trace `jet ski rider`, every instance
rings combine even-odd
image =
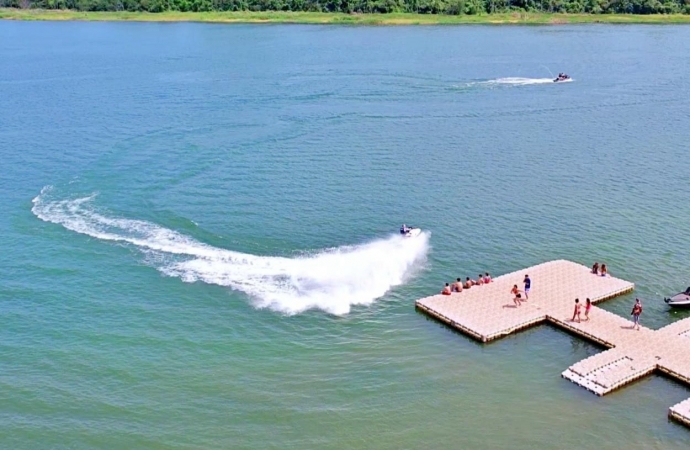
[[[409,232],[410,228],[407,227],[406,224],[403,224],[400,229],[400,234],[403,235],[407,234]]]

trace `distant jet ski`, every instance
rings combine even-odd
[[[562,82],[571,80],[571,77],[568,75],[564,73],[559,73],[559,75],[552,81],[557,82]]]
[[[664,298],[664,300],[669,306],[674,307],[690,307],[690,287],[688,287],[685,292],[679,293],[670,298]]]
[[[407,227],[404,223],[399,230],[402,237],[414,237],[418,236],[421,232],[421,228]]]

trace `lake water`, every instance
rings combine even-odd
[[[621,449],[688,449],[690,431],[666,419],[668,407],[690,396],[690,388],[652,376],[601,399],[559,377],[562,370],[600,349],[545,325],[482,346],[414,311],[414,299],[437,292],[445,281],[486,271],[498,275],[552,259],[565,258],[586,264],[606,261],[612,274],[637,283],[636,293],[607,302],[603,308],[626,315],[636,295],[645,301],[644,325],[659,327],[690,315],[669,311],[660,299],[690,285],[688,148],[690,115],[690,28],[671,26],[435,27],[367,27],[105,23],[0,23],[0,212],[0,449],[331,449],[352,448]],[[421,238],[405,241],[394,235],[402,222],[423,227]],[[556,85],[548,80],[558,72],[568,72],[575,81]]]

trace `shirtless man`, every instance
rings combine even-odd
[[[467,277],[465,282],[464,284],[464,288],[467,289],[471,288],[473,284],[472,280],[468,277]]]
[[[518,288],[517,285],[514,285],[510,292],[514,296],[513,300],[515,305],[517,306],[521,306],[521,292]]]
[[[581,322],[580,313],[581,315],[581,306],[579,303],[579,299],[577,298],[576,297],[575,302],[574,312],[572,320],[574,323],[576,318],[577,318],[577,322]]]
[[[457,278],[455,284],[454,282],[452,288],[453,292],[457,292],[459,293],[463,291],[463,285],[461,279],[462,278]]]

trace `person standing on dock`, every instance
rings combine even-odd
[[[591,301],[588,297],[586,300],[585,309],[585,321],[588,321],[589,319],[589,313],[591,309]]]
[[[531,278],[530,280],[529,275],[526,274],[524,279],[523,282],[525,286],[524,291],[525,295],[525,299],[528,300],[529,296],[528,296],[531,286]]]
[[[576,318],[578,323],[581,322],[580,316],[581,306],[579,303],[579,299],[577,297],[575,300],[575,305],[574,312],[572,320],[574,323]]]
[[[633,324],[632,328],[635,329],[636,327],[639,332],[640,327],[639,322],[639,318],[642,312],[642,306],[640,301],[639,298],[636,298],[636,302],[634,306],[633,307],[631,314],[633,318]]]

